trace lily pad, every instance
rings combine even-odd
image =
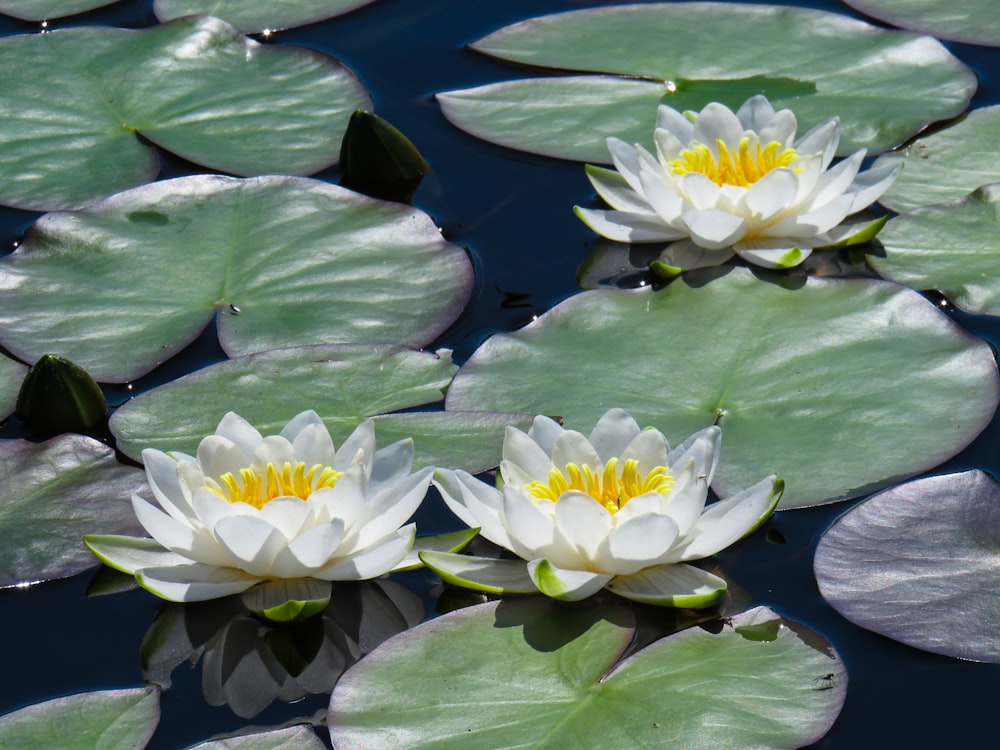
[[[27,366],[0,354],[0,421],[4,420],[14,412],[21,384],[28,370]]]
[[[858,625],[920,649],[976,661],[1000,662],[1000,487],[996,480],[979,470],[919,479],[879,493],[842,516],[823,536],[816,551],[814,566],[821,594],[838,612]]]
[[[713,422],[722,426],[723,444],[713,489],[729,497],[773,472],[786,482],[780,508],[800,507],[847,498],[932,467],[961,451],[990,421],[1000,394],[996,363],[989,345],[967,334],[919,294],[894,284],[869,279],[784,279],[788,288],[761,280],[747,270],[735,269],[706,282],[714,274],[687,274],[661,291],[594,290],[571,297],[516,333],[491,336],[464,364],[449,390],[445,408],[499,410],[511,407],[565,418],[566,427],[589,431],[603,412],[612,406],[628,409],[642,425],[657,426],[674,444]]]
[[[152,736],[160,717],[159,692],[155,687],[87,692],[54,699],[25,707],[0,717],[0,746],[13,750],[52,747],[55,738],[61,750],[128,750],[144,748]]]
[[[457,126],[481,138],[513,148],[564,158],[607,163],[606,136],[651,145],[657,105],[663,102],[679,110],[698,110],[713,100],[735,109],[753,94],[765,93],[777,108],[791,107],[803,129],[839,115],[842,124],[841,155],[863,148],[879,153],[901,142],[930,122],[955,116],[964,110],[976,86],[974,74],[934,39],[880,28],[844,16],[811,9],[766,5],[694,2],[633,5],[587,9],[535,18],[506,27],[471,45],[478,51],[517,63],[556,69],[611,74],[624,77],[591,75],[509,81],[437,95],[445,114]]]
[[[256,33],[268,30],[272,31],[309,24],[337,16],[368,4],[375,0],[269,0],[265,3],[258,0],[155,0],[153,7],[156,17],[163,22],[190,15],[204,14],[219,17],[246,33]]]
[[[30,209],[76,208],[153,179],[159,170],[157,152],[139,140],[138,135],[190,161],[233,174],[309,174],[335,163],[351,111],[371,105],[355,75],[337,61],[309,50],[257,44],[221,20],[210,17],[189,17],[143,30],[84,27],[0,38],[0,66],[5,72],[0,108],[6,113],[0,125],[0,203]]]
[[[146,487],[143,471],[117,463],[112,449],[97,441],[80,435],[67,434],[39,444],[17,439],[0,442],[0,553],[0,588],[71,576],[99,564],[83,544],[82,537],[88,533],[145,535],[145,531],[135,518],[130,501],[131,494]]]
[[[324,750],[325,746],[310,726],[298,725],[281,729],[242,735],[209,741],[194,746],[189,750]]]
[[[215,318],[223,349],[231,356],[290,346],[325,343],[388,343],[420,346],[433,340],[457,318],[470,294],[474,275],[465,249],[447,242],[427,215],[413,208],[369,198],[321,181],[281,176],[242,179],[213,175],[199,175],[145,185],[79,211],[46,214],[33,225],[16,251],[0,260],[0,343],[28,362],[50,353],[73,360],[102,382],[125,382],[146,373],[188,344]]]
[[[941,291],[958,307],[969,312],[1000,315],[1000,280],[996,272],[1000,258],[1000,183],[980,188],[961,201],[917,209],[889,221],[879,238],[884,248],[885,257],[869,256],[869,263],[881,276],[918,290],[936,289]]]
[[[81,13],[112,4],[118,0],[0,0],[0,13],[24,20],[35,21],[64,17]]]
[[[847,5],[872,17],[896,26],[933,35],[940,38],[975,44],[1000,46],[1000,25],[993,0],[963,0],[959,5],[952,0],[843,0]]]
[[[236,411],[264,434],[276,434],[293,416],[308,408],[319,412],[338,446],[362,420],[374,416],[379,446],[412,436],[415,444],[415,467],[436,466],[464,467],[475,473],[499,464],[505,425],[510,424],[527,430],[533,415],[472,412],[426,412],[390,413],[439,402],[457,369],[445,351],[439,355],[389,346],[350,346],[344,345],[277,350],[218,363],[140,395],[114,412],[109,424],[120,451],[139,461],[144,447],[193,454],[202,438],[212,433],[226,411]]]
[[[919,138],[901,150],[880,156],[873,166],[902,162],[904,166],[896,181],[878,201],[891,210],[901,213],[922,206],[958,200],[978,187],[1000,181],[1000,161],[995,150],[997,134],[1000,129],[1000,105],[974,110],[951,126],[927,136]]]
[[[827,732],[840,710],[846,690],[846,673],[840,660],[814,636],[804,637],[763,606],[730,619],[717,635],[695,627],[660,640],[623,659],[635,630],[630,614],[619,610],[559,607],[529,600],[489,603],[454,612],[398,635],[346,672],[332,693],[328,722],[334,746],[341,750],[393,748],[555,748],[588,747],[632,747],[795,748],[809,745]]]

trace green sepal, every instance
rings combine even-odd
[[[650,270],[656,275],[666,279],[671,279],[675,278],[682,273],[684,269],[667,264],[659,260],[652,260],[649,265]]]
[[[856,224],[838,226],[829,233],[834,241],[817,249],[826,249],[844,247],[848,247],[865,244],[873,240],[885,225],[890,218],[888,214],[870,221]]]
[[[240,594],[241,602],[251,611],[275,623],[290,623],[304,621],[326,608],[330,601],[332,588],[330,582],[316,579],[304,578],[302,579],[280,579],[263,582],[254,586]]]
[[[475,527],[437,535],[433,535],[416,538],[409,552],[396,566],[389,571],[391,573],[418,569],[425,566],[418,555],[422,551],[428,551],[458,553],[468,545],[479,533],[479,527]]]
[[[496,559],[424,550],[419,553],[420,560],[446,583],[460,587],[495,594],[534,594],[538,592],[527,571],[527,564],[522,559]]]
[[[341,185],[374,197],[405,202],[410,199],[421,181],[428,167],[420,152],[405,135],[384,119],[363,109],[358,109],[352,115],[342,142],[340,154],[340,165],[342,172]]]
[[[47,434],[55,434],[67,432],[85,432],[97,424],[105,417],[107,406],[103,392],[87,371],[69,360],[53,355],[44,355],[30,368],[21,385],[16,404],[16,416],[34,429]]]

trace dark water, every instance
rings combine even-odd
[[[530,16],[603,4],[581,0],[380,0],[340,19],[277,34],[274,43],[308,46],[331,54],[353,67],[373,96],[376,111],[409,135],[433,167],[412,202],[433,216],[449,240],[468,246],[476,265],[477,282],[468,311],[435,345],[452,347],[460,363],[492,332],[512,330],[578,290],[576,269],[594,243],[594,235],[573,216],[570,206],[592,200],[592,191],[579,164],[514,152],[479,141],[447,124],[431,94],[525,75],[524,71],[470,52],[463,46],[504,25]],[[821,600],[812,573],[812,556],[818,536],[853,503],[780,513],[767,528],[779,532],[785,543],[772,543],[760,533],[719,556],[725,568],[754,599],[817,630],[831,640],[847,664],[850,680],[846,705],[836,725],[815,749],[984,747],[1000,725],[993,703],[1000,688],[1000,666],[967,663],[921,652],[863,630],[845,621]],[[95,598],[85,597],[93,572],[72,579],[47,583],[25,590],[0,591],[4,666],[0,698],[0,713],[65,693],[141,685],[140,643],[162,604],[143,590]],[[247,721],[226,706],[210,707],[202,696],[202,669],[181,664],[173,673],[173,687],[162,694],[162,722],[150,748],[179,748],[251,724],[267,727],[324,710],[325,694],[291,704],[279,702]],[[222,357],[211,332],[172,362],[127,389],[108,390],[113,403]],[[1000,52],[964,45],[948,46],[981,76],[974,107],[1000,102]],[[996,473],[1000,465],[1000,427],[996,421],[971,447],[936,472],[977,467]],[[150,3],[131,0],[54,26],[83,22],[138,27],[154,23]],[[37,215],[0,208],[0,242],[10,245]],[[416,518],[424,532],[456,527],[434,496]],[[1000,342],[1000,323],[952,312],[961,325],[995,343]],[[417,572],[400,579],[422,595],[429,613],[433,608],[431,575]],[[202,171],[165,155],[163,178]],[[37,25],[0,20],[0,33],[35,31]],[[794,3],[858,15],[839,2]],[[17,424],[0,429],[0,437],[18,437]],[[319,177],[338,179],[335,169]]]

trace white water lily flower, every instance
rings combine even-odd
[[[838,119],[825,120],[796,141],[797,120],[790,110],[775,111],[766,97],[759,95],[748,99],[735,114],[721,103],[710,103],[697,114],[680,112],[660,104],[654,134],[656,156],[637,144],[633,147],[614,137],[606,140],[616,171],[587,166],[587,174],[598,194],[611,206],[611,211],[575,207],[576,214],[599,235],[621,242],[671,242],[658,259],[667,267],[676,271],[720,264],[736,254],[748,262],[773,269],[799,265],[814,248],[870,239],[881,226],[882,220],[842,227],[843,220],[867,207],[883,195],[897,175],[900,166],[886,165],[859,173],[866,152],[861,150],[830,168],[839,143],[840,131]]]
[[[278,435],[264,437],[244,419],[230,412],[221,421],[215,433],[201,440],[196,457],[147,449],[142,452],[147,476],[156,505],[133,494],[134,513],[153,539],[112,536],[87,536],[87,545],[106,564],[134,575],[142,586],[164,599],[186,602],[216,598],[245,591],[267,581],[273,604],[289,600],[312,600],[319,609],[329,599],[330,581],[372,579],[389,571],[405,557],[414,540],[415,525],[404,525],[420,504],[429,485],[432,468],[410,474],[414,444],[408,438],[377,451],[373,423],[365,420],[337,450],[321,418],[312,410],[295,416]]]
[[[493,561],[505,571],[489,574],[489,560],[461,555],[421,554],[421,558],[447,581],[491,591],[524,593],[535,589],[555,598],[572,601],[585,598],[604,588],[636,601],[676,606],[707,607],[725,594],[725,580],[685,562],[711,556],[756,529],[775,510],[783,485],[773,475],[726,500],[706,506],[707,494],[718,460],[721,431],[716,425],[700,430],[674,449],[657,429],[641,429],[627,411],[613,408],[602,416],[588,438],[543,416],[536,417],[527,434],[509,426],[506,431],[498,490],[462,471],[438,470],[433,480],[452,511],[486,538],[527,561],[528,587],[519,586],[509,560]]]

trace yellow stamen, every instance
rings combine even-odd
[[[691,173],[702,173],[718,185],[750,186],[775,169],[790,167],[799,157],[794,148],[783,148],[779,142],[772,141],[763,146],[757,141],[752,148],[748,137],[742,137],[737,150],[732,150],[721,140],[717,140],[718,160],[708,146],[699,143],[684,151],[680,157],[668,163],[667,168],[673,175],[683,175]]]
[[[613,514],[634,497],[651,492],[657,492],[664,496],[670,492],[675,482],[667,467],[658,465],[644,477],[638,470],[638,459],[626,459],[619,477],[617,470],[618,458],[612,458],[605,464],[603,472],[597,474],[588,466],[581,467],[574,463],[567,464],[564,470],[554,467],[549,472],[547,481],[532,481],[526,488],[535,499],[555,501],[567,490],[576,490],[588,494]]]
[[[262,474],[253,467],[240,469],[239,478],[230,472],[219,477],[218,486],[206,485],[207,489],[211,490],[230,503],[243,502],[251,505],[259,509],[275,498],[290,496],[306,500],[314,492],[321,488],[332,487],[343,474],[330,467],[317,464],[307,470],[304,462],[291,463],[285,462],[280,470],[272,463],[267,463]]]

